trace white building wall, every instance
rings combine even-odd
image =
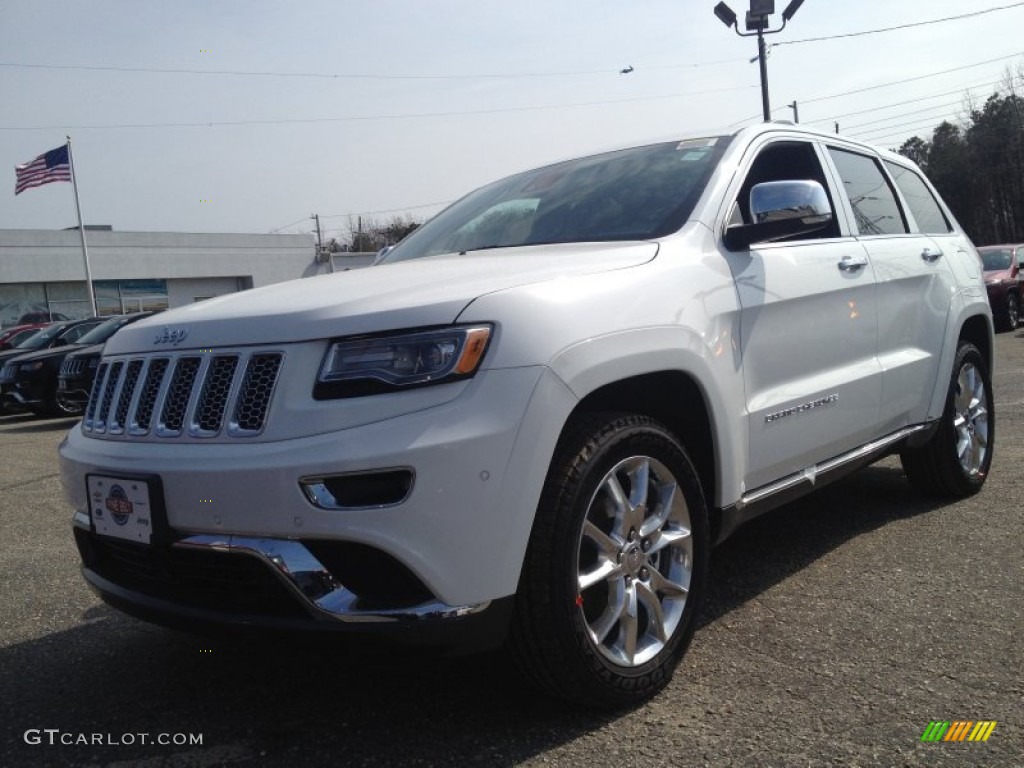
[[[193,303],[200,298],[209,298],[238,291],[241,287],[239,282],[245,278],[231,277],[219,277],[215,278],[187,278],[168,280],[167,284],[168,294],[168,303],[170,307],[177,307]]]

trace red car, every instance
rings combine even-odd
[[[50,324],[49,322],[38,322],[16,325],[0,330],[0,350],[12,349],[17,343],[25,339],[32,333]]]
[[[1024,256],[1024,244],[1016,245],[995,245],[978,248],[983,262],[984,276],[994,320],[998,330],[1007,331],[1017,328],[1020,320],[1020,311],[1022,295],[1020,272]]]

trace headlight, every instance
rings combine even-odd
[[[45,361],[35,361],[30,363],[22,364],[19,369],[23,372],[28,372],[35,371],[41,369],[45,365]]]
[[[348,339],[331,344],[323,361],[313,395],[315,399],[324,399],[365,396],[464,379],[474,375],[485,353],[492,330],[491,326],[478,325]]]

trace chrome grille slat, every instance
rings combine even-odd
[[[99,394],[105,386],[106,377],[109,370],[109,363],[103,362],[99,366],[90,395],[83,424],[84,428],[88,431],[93,428],[96,410],[99,399]]]
[[[83,432],[112,439],[209,439],[219,437],[244,438],[260,434],[264,429],[284,356],[281,351],[257,350],[208,350],[152,355],[130,355],[101,361],[82,424]]]
[[[111,364],[103,390],[98,410],[94,423],[94,428],[98,431],[105,431],[110,408],[116,387],[117,387],[124,364],[124,361],[116,361]]]
[[[132,412],[133,416],[128,431],[133,435],[143,435],[149,432],[153,415],[160,390],[165,378],[164,374],[170,362],[168,358],[159,357],[147,359],[146,373],[136,406]]]
[[[128,362],[124,374],[120,389],[115,400],[116,404],[113,417],[108,420],[108,432],[117,433],[124,431],[130,403],[136,388],[143,361],[136,359]]]

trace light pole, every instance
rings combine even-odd
[[[783,21],[782,26],[777,29],[769,29],[769,18],[775,11],[775,0],[750,0],[750,9],[746,14],[745,21],[746,33],[739,31],[736,13],[724,2],[719,2],[714,8],[714,14],[725,26],[734,28],[738,36],[745,37],[756,36],[758,41],[758,53],[764,122],[770,121],[770,108],[767,78],[767,55],[764,35],[780,32],[785,28],[786,24],[795,14],[805,0],[792,0],[782,13]]]

